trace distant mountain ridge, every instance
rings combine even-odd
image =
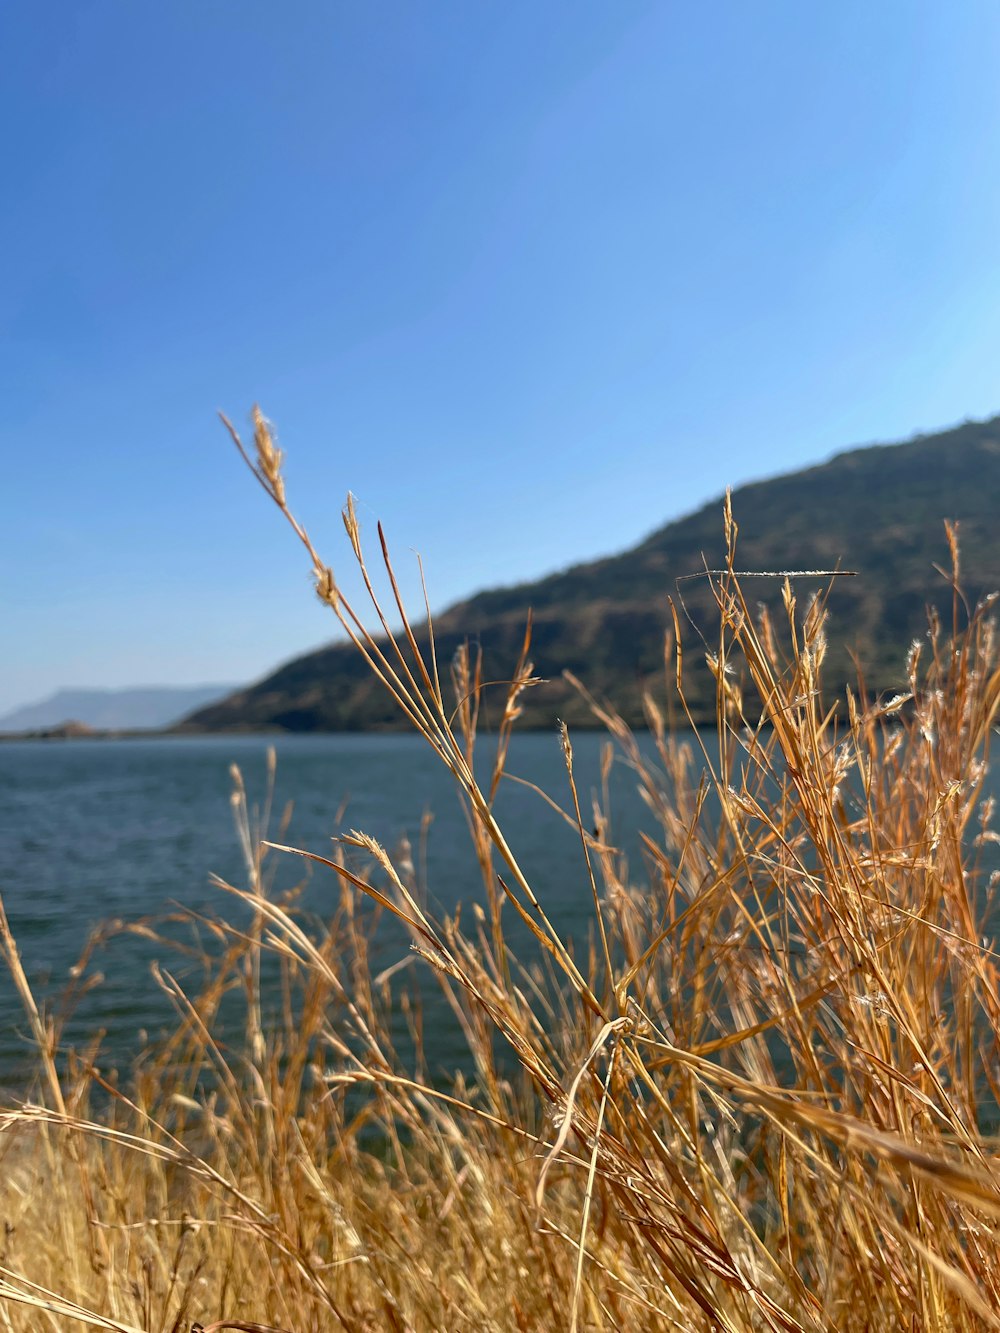
[[[136,687],[117,689],[62,689],[41,701],[15,709],[0,717],[0,731],[13,732],[52,728],[71,721],[99,730],[155,729],[169,726],[193,711],[229,694],[233,685],[217,684],[191,687]]]
[[[943,519],[959,521],[963,589],[970,603],[1000,587],[1000,416],[891,445],[875,445],[844,452],[819,465],[734,490],[733,511],[739,527],[738,566],[751,571],[842,567],[857,571],[858,578],[836,580],[829,597],[831,648],[823,675],[832,688],[856,681],[852,650],[872,690],[898,688],[909,643],[925,634],[927,603],[951,609],[951,587],[935,567],[949,563]],[[489,589],[434,616],[439,662],[446,663],[463,639],[480,643],[484,653],[484,680],[501,679],[513,669],[529,606],[534,618],[532,655],[537,672],[550,680],[526,695],[524,725],[551,726],[557,716],[577,724],[590,722],[588,710],[560,673],[567,667],[596,695],[611,700],[632,723],[642,722],[642,691],[652,683],[663,697],[663,635],[669,621],[668,594],[677,599],[676,578],[723,562],[722,504],[720,499],[660,528],[636,546],[620,554],[580,564],[532,583]],[[255,685],[196,712],[182,726],[189,730],[276,728],[296,731],[385,729],[403,725],[394,708],[351,645],[338,643],[292,660]],[[702,715],[711,711],[713,690],[700,663],[705,650],[694,628],[684,623],[689,695]],[[711,639],[714,609],[705,579],[680,585],[687,616]],[[780,580],[754,580],[746,591],[772,604],[780,598]],[[800,601],[826,583],[803,580],[796,585]]]

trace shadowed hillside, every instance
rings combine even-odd
[[[851,569],[859,577],[835,579],[829,595],[831,642],[848,646],[831,650],[825,674],[830,686],[856,679],[853,651],[872,691],[901,686],[909,643],[925,634],[928,602],[951,614],[951,589],[934,565],[949,565],[943,519],[960,522],[963,590],[970,604],[1000,586],[1000,543],[995,502],[1000,492],[1000,416],[896,445],[854,449],[813,468],[742,487],[733,493],[733,512],[740,529],[737,564],[742,570]],[[679,601],[675,579],[723,561],[722,500],[659,529],[627,552],[576,566],[529,584],[487,590],[435,617],[439,661],[445,664],[464,639],[482,646],[487,681],[509,675],[518,654],[529,607],[534,617],[532,657],[538,674],[550,679],[525,696],[525,724],[550,727],[557,716],[578,724],[590,721],[589,711],[560,673],[568,668],[597,696],[609,698],[632,723],[641,721],[641,690],[663,674],[664,632],[670,623],[668,595]],[[352,646],[337,644],[295,659],[257,684],[196,712],[182,726],[189,731],[273,727],[297,731],[382,729],[402,725],[394,709]],[[698,713],[714,713],[714,687],[703,667],[702,630],[711,644],[714,609],[704,581],[693,579],[678,588],[690,620],[682,618],[689,691]],[[780,597],[780,579],[749,582],[748,590],[772,604]],[[799,598],[827,588],[829,580],[796,580]]]

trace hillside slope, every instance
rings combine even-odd
[[[951,590],[935,566],[949,563],[943,519],[960,521],[962,586],[970,603],[1000,586],[1000,417],[891,445],[851,450],[809,469],[741,487],[733,493],[733,510],[740,530],[738,566],[749,571],[840,567],[857,571],[859,577],[836,580],[829,598],[831,651],[825,673],[829,686],[855,680],[854,652],[873,691],[898,687],[909,643],[925,633],[927,603],[951,609]],[[589,720],[586,709],[560,673],[568,667],[597,695],[611,699],[633,723],[641,720],[641,691],[663,673],[663,637],[676,578],[723,561],[721,499],[661,528],[627,552],[576,566],[533,583],[487,590],[435,617],[439,661],[446,662],[465,638],[483,645],[485,680],[503,678],[515,662],[529,606],[534,614],[533,657],[537,672],[550,680],[527,695],[524,724],[549,727],[557,716],[579,723]],[[272,727],[298,731],[383,729],[400,724],[394,709],[350,645],[336,644],[297,658],[258,683],[191,715],[183,729],[218,730]],[[711,692],[696,629],[685,622],[685,642],[693,668],[689,687],[700,710],[709,711]],[[713,620],[710,596],[703,579],[680,585],[690,619],[711,641]],[[754,580],[746,590],[772,604],[780,595],[780,580]],[[798,589],[801,599],[825,583],[803,579]]]

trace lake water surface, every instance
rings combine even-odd
[[[484,900],[483,884],[451,777],[418,737],[407,735],[310,735],[16,743],[0,745],[0,888],[25,967],[39,996],[50,1000],[63,990],[90,930],[109,917],[131,920],[167,911],[173,903],[206,914],[239,916],[240,904],[208,882],[212,872],[241,887],[247,883],[230,809],[231,763],[241,767],[252,803],[265,794],[268,746],[277,752],[276,810],[294,802],[285,842],[328,855],[332,836],[356,828],[372,835],[392,852],[408,837],[432,912]],[[505,782],[496,808],[511,845],[556,927],[582,945],[594,921],[591,893],[578,837],[532,790]],[[68,1040],[79,1046],[97,1029],[107,1030],[106,1051],[124,1063],[141,1046],[143,1031],[154,1035],[172,1023],[172,1012],[149,972],[154,958],[183,974],[183,961],[135,935],[116,935],[96,953],[90,969],[104,974],[104,983],[86,996],[67,1029]],[[558,735],[527,733],[513,739],[507,770],[536,784],[568,808],[570,794]],[[18,1085],[31,1061],[24,1012],[5,968],[0,965],[0,1083]],[[612,830],[642,880],[637,829],[654,827],[626,764],[617,761],[612,772]],[[600,779],[601,734],[580,733],[573,740],[577,780],[586,819]],[[429,1033],[441,1069],[463,1063],[460,1036],[441,1002]],[[334,874],[319,870],[310,881],[306,904],[321,916],[334,912],[340,891]],[[380,936],[378,968],[409,956],[408,941],[389,930]],[[277,868],[276,891],[300,881],[304,864],[299,857],[282,857]],[[994,771],[983,794],[1000,796],[1000,784]],[[481,742],[485,766],[493,758],[490,740]],[[432,814],[424,844],[420,830]],[[652,755],[651,740],[639,742]]]
[[[373,835],[391,851],[408,837],[433,910],[483,900],[483,885],[452,778],[418,737],[407,735],[309,735],[6,743],[0,747],[0,888],[26,970],[40,996],[53,997],[63,990],[90,930],[108,918],[134,919],[167,911],[172,903],[210,914],[239,914],[238,903],[208,882],[211,872],[241,887],[247,883],[230,809],[230,764],[238,764],[253,803],[265,793],[268,746],[277,750],[276,810],[294,802],[286,842],[329,855],[332,836],[356,828]],[[504,783],[497,809],[512,845],[552,919],[582,942],[594,912],[578,836],[534,793],[515,783]],[[179,962],[136,936],[115,936],[98,951],[90,968],[104,974],[103,984],[86,996],[66,1034],[77,1045],[103,1027],[111,1053],[125,1058],[140,1045],[140,1031],[157,1032],[170,1022],[170,1009],[148,970],[154,957],[175,970]],[[569,806],[570,797],[558,735],[528,733],[513,738],[508,767]],[[5,969],[0,968],[0,1082],[11,1082],[24,1067],[29,1047],[23,1010]],[[652,827],[627,768],[616,764],[612,786],[614,813],[623,828]],[[575,772],[586,812],[591,790],[599,786],[602,735],[574,736]],[[321,914],[335,909],[339,889],[333,873],[320,871],[312,877],[308,905]],[[302,859],[285,857],[278,869],[276,890],[301,879]],[[409,953],[407,943],[389,933],[383,942],[385,967]],[[458,1059],[457,1034],[437,1031],[437,1056]],[[493,754],[487,737],[480,744],[487,765]],[[422,843],[420,832],[429,812],[433,816]]]

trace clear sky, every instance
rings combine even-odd
[[[799,467],[852,444],[893,439],[1000,410],[1000,13],[996,0],[640,2],[636,0],[239,0],[56,0],[0,8],[3,203],[0,209],[0,592],[3,610],[0,711],[65,686],[248,680],[333,634],[311,592],[301,553],[237,460],[214,415],[221,408],[242,423],[256,399],[280,429],[292,499],[336,569],[348,565],[338,509],[351,488],[370,535],[381,516],[402,566],[422,552],[434,605],[622,548],[737,482]]]

